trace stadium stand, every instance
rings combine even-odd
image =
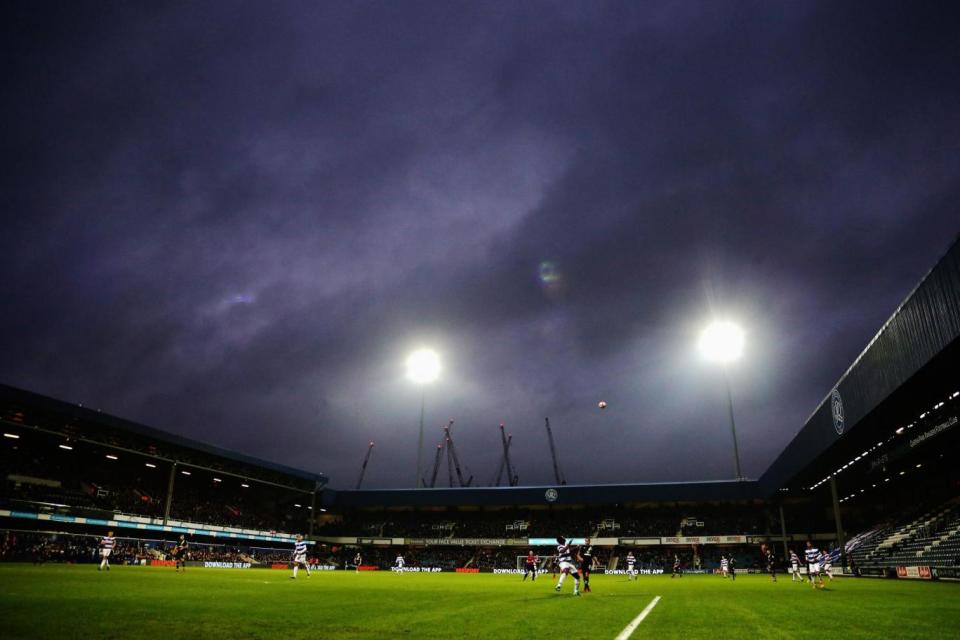
[[[768,509],[754,505],[718,504],[701,504],[696,506],[678,505],[639,508],[590,508],[541,510],[517,509],[470,511],[448,510],[439,511],[421,510],[403,512],[371,511],[346,512],[338,521],[328,523],[314,530],[319,535],[338,535],[429,538],[476,537],[498,538],[551,536],[563,531],[595,536],[699,536],[732,534],[771,534],[779,525]],[[830,524],[823,520],[819,525],[829,531]]]
[[[960,500],[954,499],[933,509],[924,511],[921,515],[896,526],[880,527],[848,545],[848,551],[861,568],[878,568],[914,565],[937,567],[951,567],[960,565]]]
[[[35,518],[70,517],[116,521],[119,516],[148,519],[147,524],[161,528],[175,522],[189,529],[193,525],[227,529],[232,533],[309,532],[312,523],[311,510],[320,503],[325,477],[232,453],[129,422],[8,387],[0,386],[0,412],[5,434],[0,447],[0,463],[4,471],[0,493],[0,508]]]

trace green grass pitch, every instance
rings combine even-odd
[[[569,578],[558,595],[549,575],[524,583],[517,575],[321,572],[291,580],[287,571],[267,570],[192,569],[177,575],[172,568],[118,567],[100,574],[93,565],[65,566],[0,565],[0,637],[57,639],[76,638],[263,638],[371,638],[564,638],[614,639],[657,594],[662,598],[631,638],[839,638],[960,638],[960,584],[840,578],[821,591],[781,576],[775,585],[765,576],[740,576],[735,582],[715,576],[690,575],[672,581],[669,576],[642,576],[635,582],[620,576],[593,576],[593,592],[574,599]]]

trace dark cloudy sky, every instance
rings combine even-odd
[[[716,479],[734,475],[721,376],[695,353],[696,336],[712,314],[737,319],[747,330],[747,351],[731,372],[745,473],[759,476],[960,228],[960,27],[955,2],[436,2],[23,3],[4,12],[0,261],[0,381],[244,452],[331,475],[334,488],[354,485],[367,440],[376,439],[368,486],[412,486],[420,390],[404,379],[403,360],[412,348],[430,345],[443,356],[443,377],[427,390],[427,457],[450,416],[461,457],[481,484],[496,472],[499,421],[514,434],[513,456],[523,484],[551,481],[543,417],[551,416],[563,470],[570,483]]]

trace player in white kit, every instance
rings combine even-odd
[[[561,536],[557,538],[557,561],[560,572],[560,576],[557,584],[555,590],[559,592],[567,574],[572,575],[574,580],[574,595],[579,597],[580,574],[574,562],[571,545],[567,543],[565,537]]]
[[[405,561],[402,554],[398,554],[395,560],[395,571],[398,573],[402,573],[405,565]]]
[[[293,574],[290,579],[296,579],[298,571],[301,566],[306,570],[308,578],[311,576],[311,572],[310,567],[307,561],[307,543],[303,539],[302,534],[297,534],[293,556]]]
[[[724,578],[728,577],[729,566],[728,561],[725,555],[722,554],[720,564],[721,574]]]
[[[109,558],[115,545],[115,540],[113,536],[113,531],[111,530],[100,540],[100,548],[101,562],[98,568],[98,571],[105,569],[110,571]]]
[[[813,588],[821,587],[825,586],[821,575],[820,577],[820,550],[813,546],[812,541],[808,541],[805,553],[805,558],[807,565],[808,575]]]
[[[832,574],[832,570],[833,552],[826,552],[822,554],[821,563],[821,570],[822,574],[827,576],[831,582],[833,579]],[[822,582],[822,576],[821,579]]]
[[[626,557],[627,567],[627,572],[628,580],[632,579],[635,580],[637,579],[636,562],[636,558],[631,550]]]
[[[799,581],[802,582],[802,577],[799,570],[800,560],[796,553],[791,548],[790,553],[791,573],[793,582]]]

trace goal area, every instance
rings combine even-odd
[[[556,565],[556,555],[538,555],[537,558],[536,567],[538,572],[551,572]],[[518,555],[516,558],[516,569],[521,572],[525,570],[527,555]]]

